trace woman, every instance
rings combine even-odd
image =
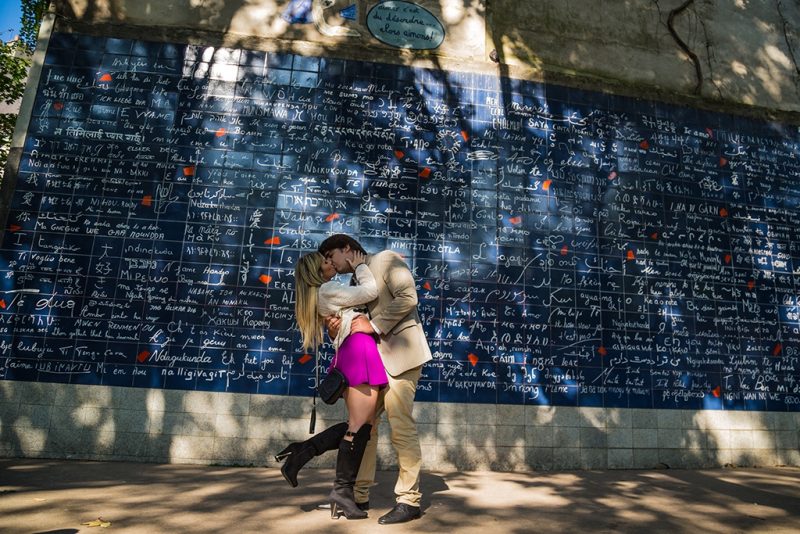
[[[348,286],[332,281],[337,272],[332,264],[317,252],[301,256],[295,269],[296,317],[303,339],[304,350],[316,349],[323,341],[323,318],[334,314],[341,318],[341,327],[333,343],[336,353],[331,365],[345,374],[349,384],[344,396],[348,412],[348,422],[335,425],[305,441],[293,443],[276,455],[276,461],[287,459],[281,469],[283,476],[293,487],[297,486],[297,472],[313,457],[338,447],[335,482],[330,495],[332,518],[338,518],[340,511],[348,519],[362,519],[368,516],[354,501],[353,490],[356,475],[373,425],[379,389],[388,385],[388,379],[378,352],[375,337],[362,333],[348,335],[352,319],[360,313],[353,309],[377,298],[377,287],[374,277],[365,263],[366,255],[357,252],[352,260],[348,260],[359,285]]]

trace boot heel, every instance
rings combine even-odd
[[[277,462],[281,462],[286,458],[291,455],[298,449],[303,445],[303,444],[296,442],[290,444],[274,456],[274,457]]]
[[[338,520],[340,513],[337,502],[331,501],[330,505],[331,507],[331,519],[333,519]]]
[[[285,461],[281,466],[281,474],[291,487],[298,487],[297,477],[299,472],[307,462],[326,451],[336,449],[348,427],[348,423],[338,423],[302,442],[293,442],[273,456],[276,462]]]

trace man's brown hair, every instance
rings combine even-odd
[[[358,241],[346,234],[334,234],[325,239],[318,247],[318,252],[324,256],[333,249],[340,249],[349,246],[351,250],[358,251],[366,255],[367,253]]]

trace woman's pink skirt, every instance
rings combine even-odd
[[[374,337],[364,333],[355,333],[348,336],[341,345],[335,359],[335,367],[341,371],[348,380],[350,387],[362,384],[379,387],[387,385],[388,379]]]

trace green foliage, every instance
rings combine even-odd
[[[22,14],[21,19],[20,40],[31,54],[35,48],[39,29],[42,19],[48,8],[49,0],[21,0]]]
[[[24,45],[19,44],[19,42],[13,41],[9,43],[0,43],[0,101],[7,104],[11,104],[21,97],[24,91],[27,77],[27,70],[30,64],[29,56],[24,49]]]
[[[21,0],[22,14],[21,21],[20,40],[8,43],[0,42],[0,102],[11,105],[22,97],[26,86],[28,70],[30,66],[30,57],[35,47],[39,28],[42,19],[47,10],[49,0]],[[0,113],[0,181],[2,178],[9,151],[16,119],[16,114]]]
[[[27,74],[30,62],[24,46],[17,41],[9,43],[0,43],[0,102],[11,105],[23,96],[27,79]],[[10,146],[17,115],[3,112],[0,116],[0,177],[2,177]]]

